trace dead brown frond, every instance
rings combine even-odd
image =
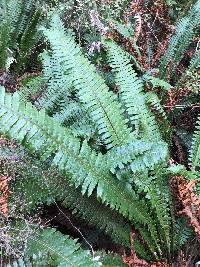
[[[0,210],[3,215],[3,216],[8,217],[8,199],[9,195],[10,191],[9,193],[8,177],[6,176],[0,176],[0,190],[1,194],[0,199]]]

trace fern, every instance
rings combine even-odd
[[[161,78],[165,79],[167,74],[167,67],[169,63],[170,65],[170,77],[174,76],[176,67],[177,67],[184,55],[184,53],[193,39],[197,32],[197,27],[199,26],[200,16],[200,1],[198,0],[196,3],[189,12],[188,15],[183,18],[177,23],[176,27],[176,31],[174,35],[172,37],[170,41],[169,46],[166,52],[161,61],[160,68],[160,74]]]
[[[57,103],[57,106],[56,111],[53,115],[53,118],[61,124],[66,126],[70,129],[72,130],[72,131],[75,136],[83,137],[86,139],[92,138],[97,131],[87,111],[79,101],[74,100],[69,97],[64,99],[63,99]]]
[[[166,91],[170,90],[172,87],[169,83],[157,77],[152,76],[148,74],[144,74],[142,78],[147,82],[152,84],[153,88],[155,88],[159,87]]]
[[[194,236],[186,221],[175,217],[169,183],[170,177],[181,176],[188,180],[199,180],[200,154],[200,122],[199,117],[191,146],[189,159],[191,170],[183,165],[173,165],[173,148],[167,145],[165,140],[172,144],[168,119],[176,122],[177,115],[172,109],[168,116],[161,103],[169,101],[160,97],[173,87],[165,80],[167,79],[184,94],[182,83],[191,95],[184,102],[189,103],[195,100],[193,84],[197,85],[199,54],[198,48],[186,72],[176,84],[176,73],[184,63],[184,54],[196,35],[200,17],[200,1],[198,0],[189,12],[176,26],[176,32],[171,38],[168,49],[160,62],[160,77],[153,77],[150,70],[145,73],[135,58],[114,42],[120,34],[114,35],[109,33],[104,36],[97,36],[97,32],[91,25],[87,12],[88,0],[76,3],[71,0],[63,4],[58,1],[47,1],[43,7],[39,7],[33,0],[3,0],[0,4],[0,66],[2,73],[0,80],[7,88],[0,87],[0,134],[5,135],[0,140],[0,174],[9,178],[9,198],[5,197],[9,207],[9,217],[1,220],[3,234],[9,228],[8,238],[12,243],[3,240],[3,254],[5,251],[5,263],[10,252],[13,262],[9,266],[124,266],[121,258],[114,254],[96,253],[83,250],[77,242],[53,229],[40,229],[36,226],[22,238],[12,239],[16,235],[18,224],[17,218],[27,218],[45,205],[60,205],[64,219],[69,217],[63,213],[65,209],[73,216],[110,236],[115,243],[149,261],[155,260],[164,260],[170,265],[188,240]],[[101,18],[103,24],[109,21],[111,15],[115,30],[133,44],[137,56],[141,62],[147,57],[151,59],[153,41],[139,42],[145,55],[140,54],[129,24],[126,28],[116,20],[116,15],[122,22],[122,12],[118,14],[118,6],[125,6],[129,2],[120,0],[115,3],[105,3],[91,2],[92,7]],[[91,57],[84,56],[89,41],[95,38],[102,42],[101,52]],[[149,28],[148,8],[156,6],[148,1],[144,5],[139,3],[131,3],[130,8],[144,12],[144,26]],[[33,71],[31,59],[35,62],[38,53],[37,44],[43,49],[37,71]],[[135,227],[134,248],[130,246],[130,238],[131,226]],[[13,78],[11,90],[16,88],[18,92],[9,95],[9,77]],[[179,101],[179,94],[169,95],[172,103]],[[153,25],[160,27],[161,18],[156,15]],[[76,35],[65,29],[66,24],[75,29]],[[27,72],[22,77],[18,76],[21,71]],[[195,195],[199,190],[199,183],[195,188]],[[65,21],[60,19],[59,14],[64,15]],[[3,138],[13,139],[12,144]],[[181,133],[178,125],[176,131]],[[74,40],[80,41],[78,46]],[[0,192],[5,184],[1,184]],[[14,251],[18,251],[17,258]],[[19,90],[17,85],[21,82]],[[116,4],[116,10],[112,9]],[[134,66],[138,71],[137,75]]]
[[[102,78],[96,73],[95,69],[81,53],[80,49],[76,45],[73,39],[69,34],[65,34],[63,25],[58,16],[54,15],[52,18],[50,29],[42,28],[43,33],[49,41],[52,49],[57,58],[61,63],[66,72],[70,72],[69,80],[73,82],[73,86],[78,92],[78,96],[88,110],[92,119],[97,126],[98,130],[102,137],[108,148],[126,143],[127,143],[130,138],[130,130],[126,125],[122,113],[121,107],[116,100],[116,96],[111,93]]]
[[[85,264],[89,264],[88,266],[117,267],[122,267],[126,266],[122,261],[121,257],[117,254],[111,253],[106,254],[104,251],[96,252],[93,263],[89,257],[89,252],[84,251],[80,248],[78,248],[77,244],[71,240],[63,237],[60,233],[53,231],[49,229],[45,229],[40,235],[36,241],[30,242],[32,247],[39,243],[42,252],[39,251],[38,247],[35,249],[33,249],[34,253],[30,258],[32,259],[24,259],[20,259],[16,261],[11,264],[6,265],[5,267],[38,267],[49,266],[50,263],[52,267],[53,266],[87,266]],[[49,242],[52,238],[49,237],[50,232],[54,237],[61,239],[61,245],[59,242],[59,251],[52,241],[49,247]],[[61,255],[61,248],[63,251],[68,249],[71,250],[75,250],[71,256],[65,257],[65,254]],[[58,260],[55,261],[55,254],[58,254]],[[46,253],[48,249],[51,253]],[[31,254],[32,250],[30,247],[31,252],[27,254]],[[56,252],[52,254],[52,250]],[[43,242],[41,247],[40,242]],[[81,263],[76,261],[80,260]],[[70,249],[68,248],[70,243]],[[46,249],[46,245],[49,248]],[[66,265],[60,265],[64,263]],[[44,251],[43,246],[46,251]],[[80,253],[80,255],[76,254]],[[84,260],[84,262],[81,261]]]
[[[0,69],[3,69],[6,65],[8,49],[10,45],[11,37],[15,29],[16,24],[19,18],[21,11],[22,1],[20,0],[14,1],[10,0],[10,1],[3,0],[0,7],[2,11],[1,12],[2,16],[0,17],[1,21],[0,30]]]
[[[133,173],[140,172],[153,169],[160,164],[165,163],[167,158],[168,158],[168,150],[166,145],[164,142],[156,143],[140,141],[135,140],[133,143],[129,143],[129,144],[112,150],[107,153],[107,159],[108,165],[113,173],[115,173],[115,170],[118,166],[118,168],[123,169],[128,163]]]
[[[158,97],[157,94],[156,94],[153,92],[148,92],[146,95],[146,100],[148,104],[149,104],[156,109],[156,110],[162,118],[166,121],[167,121],[168,117],[167,119],[167,115],[163,107],[162,106]]]
[[[192,72],[196,69],[194,68],[199,68],[200,66],[200,49],[198,50],[197,50],[190,63],[190,65],[188,69],[189,72]]]
[[[47,261],[47,257],[45,257],[45,255],[40,254],[38,255],[33,255],[31,258],[31,260],[24,259],[20,259],[15,261],[10,264],[5,265],[5,267],[40,267],[47,266],[48,262]]]
[[[43,78],[44,80],[47,84],[47,88],[37,102],[36,105],[41,108],[44,108],[50,112],[58,101],[60,97],[64,96],[68,96],[70,94],[71,82],[70,82],[68,77],[66,74],[65,70],[62,65],[62,64],[56,56],[56,54],[51,55],[51,56],[47,51],[43,52],[41,56],[43,64]]]
[[[144,171],[134,176],[133,183],[135,184],[137,192],[140,193],[142,192],[146,199],[148,199],[151,204],[151,208],[154,209],[155,218],[153,220],[158,221],[160,238],[161,242],[162,251],[165,251],[168,255],[170,257],[172,251],[171,244],[172,237],[171,232],[171,228],[173,220],[173,216],[170,212],[171,206],[171,195],[168,186],[167,179],[167,175],[163,171],[163,166],[159,166],[153,171],[149,173]],[[150,248],[151,244],[148,244]],[[149,242],[150,243],[150,239]]]
[[[21,85],[18,91],[19,91],[19,93],[21,101],[27,102],[28,101],[35,101],[35,97],[37,97],[41,92],[42,88],[44,85],[44,84],[43,80],[41,76],[35,76],[37,77],[26,78],[21,81]]]
[[[99,251],[101,252],[98,252],[99,257],[100,256],[102,263],[102,267],[126,267],[127,265],[123,263],[121,257],[117,254],[111,253],[107,253],[107,254],[103,251]]]
[[[105,45],[108,51],[108,57],[112,68],[116,75],[116,83],[120,89],[121,97],[122,101],[126,107],[128,113],[130,117],[131,122],[137,130],[139,127],[139,134],[145,138],[153,140],[161,140],[160,134],[153,116],[148,109],[145,103],[145,96],[143,92],[142,82],[137,78],[135,73],[131,67],[129,58],[125,54],[122,49],[113,42],[105,41]]]
[[[68,267],[74,266],[78,266],[82,267],[89,266],[93,267],[97,266],[101,266],[101,263],[96,259],[92,257],[89,251],[85,251],[81,249],[79,244],[74,240],[70,239],[69,237],[65,236],[58,232],[53,229],[46,229],[35,234],[37,235],[29,239],[28,243],[27,256],[32,256],[30,255],[36,254],[37,255],[41,250],[43,254],[48,254],[49,258],[48,265],[53,264],[53,266],[60,266],[58,267],[64,266]]]
[[[178,218],[178,219],[175,226],[174,232],[175,236],[174,237],[174,245],[177,250],[183,247],[187,240],[192,237],[192,229],[191,229],[187,227],[187,223],[185,219],[183,218]]]
[[[112,20],[110,23],[111,23],[112,27],[116,30],[124,37],[128,39],[130,39],[130,41],[133,41],[134,39],[134,34],[133,27],[129,22],[129,24],[125,26],[125,25],[117,21]]]
[[[19,48],[20,53],[17,59],[18,63],[16,69],[17,70],[18,69],[19,70],[23,68],[27,65],[29,58],[33,49],[39,41],[40,40],[40,36],[38,35],[37,28],[40,21],[41,17],[42,14],[40,9],[38,9],[32,14],[31,15],[31,19],[27,22],[27,26],[22,35],[20,39],[20,43]]]
[[[98,197],[112,208],[117,210],[126,217],[136,224],[140,223],[148,227],[154,241],[157,243],[156,230],[154,224],[149,215],[148,209],[144,201],[139,199],[132,189],[131,191],[121,183],[116,181],[110,174],[108,170],[101,154],[96,155],[94,152],[93,153],[85,141],[80,148],[80,142],[75,138],[71,134],[67,129],[60,126],[52,119],[46,115],[44,111],[38,111],[28,103],[25,105],[19,102],[19,94],[9,95],[5,95],[5,91],[1,89],[0,100],[1,105],[0,112],[0,118],[1,132],[15,138],[24,145],[29,147],[39,153],[43,161],[53,155],[53,164],[57,166],[60,171],[64,171],[70,173],[71,177],[69,177],[71,181],[76,187],[81,186],[83,194],[87,192],[90,196],[96,187]]]
[[[195,170],[198,166],[199,168],[200,162],[200,118],[198,118],[197,123],[196,130],[194,134],[189,158],[190,158],[190,163],[193,170]]]
[[[77,241],[72,239],[67,236],[64,236],[60,233],[54,229],[45,229],[41,230],[36,230],[28,239],[27,249],[25,252],[24,260],[22,259],[18,260],[14,262],[10,265],[6,265],[6,267],[26,267],[33,266],[37,267],[41,266],[52,266],[59,267],[64,266],[69,267],[73,266],[82,267],[88,266],[95,267],[102,265],[98,258],[92,257],[89,251],[82,249],[80,245]]]
[[[37,36],[37,27],[39,23],[41,16],[41,9],[36,9],[31,0],[26,1],[18,0],[3,0],[0,6],[3,15],[0,18],[1,23],[0,30],[0,69],[4,69],[10,67],[11,63],[7,62],[10,60],[9,52],[12,52],[13,56],[12,62],[17,61],[16,70],[19,71],[27,63],[27,59],[31,52],[33,47],[38,40],[36,36]]]
[[[165,240],[166,244],[162,244],[166,247],[169,254],[170,256],[171,250],[171,235],[170,231],[172,222],[170,211],[171,206],[169,205],[170,203],[170,194],[167,183],[165,186],[162,180],[164,180],[160,177],[155,177],[158,179],[153,180],[148,187],[147,196],[150,200],[152,207],[155,208],[158,221],[159,221],[159,225],[161,228],[160,235],[164,237],[162,238],[161,236],[161,240]]]
[[[156,117],[158,117],[158,121],[159,120],[163,122],[159,124],[159,128],[163,138],[166,141],[171,142],[171,133],[172,131],[170,127],[169,119],[161,103],[161,102],[156,93],[152,92],[147,92],[146,95],[146,102],[149,107],[153,109],[156,114]]]
[[[26,213],[31,211],[43,203],[50,204],[54,204],[56,200],[61,202],[62,206],[66,207],[79,217],[85,220],[90,224],[104,231],[113,238],[114,241],[127,247],[129,247],[129,239],[130,227],[119,214],[105,206],[96,200],[94,196],[89,197],[83,196],[79,190],[72,186],[69,182],[56,172],[55,168],[49,168],[49,166],[45,164],[41,164],[40,161],[30,157],[19,148],[15,150],[11,147],[7,147],[7,149],[1,149],[2,154],[1,155],[8,162],[4,164],[4,170],[1,171],[2,174],[12,177],[17,175],[18,177],[11,186],[12,191],[13,191],[9,201],[11,206],[15,203],[19,195],[24,206]]]

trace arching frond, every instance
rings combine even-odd
[[[121,98],[122,103],[124,104],[129,115],[131,123],[138,129],[139,127],[139,134],[144,138],[155,140],[160,140],[160,134],[155,120],[153,116],[148,109],[145,102],[145,96],[143,90],[143,86],[141,80],[137,78],[136,74],[133,70],[131,64],[130,66],[130,61],[126,54],[118,45],[111,41],[105,41],[104,43],[107,49],[109,61],[115,75],[116,84],[119,86]]]
[[[121,105],[116,101],[116,97],[109,89],[102,78],[97,73],[94,66],[90,64],[88,60],[83,56],[79,48],[75,43],[73,38],[70,34],[66,34],[62,23],[58,16],[56,14],[52,17],[50,29],[42,28],[43,33],[50,43],[52,49],[57,58],[62,64],[65,71],[70,73],[70,79],[73,83],[74,88],[78,91],[77,93],[80,99],[89,111],[91,117],[96,124],[99,132],[101,134],[102,138],[108,147],[117,146],[128,142],[130,138],[130,130],[126,125],[122,112]]]
[[[24,145],[29,147],[40,154],[41,159],[44,160],[53,157],[52,163],[57,166],[60,171],[70,173],[70,180],[76,187],[81,186],[83,195],[86,191],[90,196],[96,187],[97,196],[112,208],[117,210],[136,224],[141,223],[148,227],[154,241],[157,241],[155,226],[149,214],[148,209],[144,201],[140,200],[135,192],[125,187],[125,185],[118,181],[109,173],[109,169],[106,165],[102,154],[96,155],[85,142],[80,146],[79,140],[73,137],[69,131],[58,124],[51,118],[47,116],[43,110],[38,112],[29,102],[25,105],[19,102],[19,96],[16,92],[13,96],[5,93],[3,89],[0,90],[0,120],[1,132],[15,138]]]

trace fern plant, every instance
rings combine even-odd
[[[15,69],[19,71],[23,69],[28,62],[28,56],[29,58],[34,47],[38,41],[38,36],[37,27],[41,19],[42,13],[41,9],[35,6],[34,1],[30,0],[26,1],[18,0],[15,1],[11,0],[3,0],[0,4],[1,15],[0,18],[1,23],[0,30],[0,70],[10,71],[11,65],[15,64]]]
[[[58,201],[79,217],[109,235],[117,243],[133,251],[129,241],[129,235],[133,227],[135,232],[134,249],[139,256],[149,261],[162,261],[172,264],[187,239],[194,235],[185,221],[178,219],[173,204],[173,198],[169,184],[172,176],[183,176],[187,179],[197,179],[199,175],[199,125],[194,136],[190,154],[191,170],[187,170],[184,166],[171,164],[170,145],[164,141],[170,139],[170,130],[160,126],[160,116],[169,129],[168,117],[156,92],[145,92],[145,81],[153,84],[153,86],[168,90],[172,88],[166,81],[166,67],[173,57],[174,63],[171,73],[172,77],[181,59],[186,48],[194,35],[199,16],[199,0],[188,14],[178,25],[176,34],[172,38],[167,52],[161,61],[160,70],[162,79],[149,76],[148,72],[140,77],[131,64],[131,58],[109,35],[101,38],[107,66],[113,74],[113,81],[117,88],[117,94],[112,91],[96,68],[85,55],[80,46],[76,44],[76,36],[67,30],[55,9],[48,15],[49,21],[39,29],[39,34],[43,36],[43,43],[46,47],[40,57],[42,62],[42,70],[39,74],[27,81],[22,81],[21,89],[13,94],[8,93],[4,87],[0,87],[0,133],[16,142],[29,152],[32,156],[11,147],[1,148],[3,164],[1,174],[13,177],[17,174],[17,178],[9,183],[13,192],[9,199],[11,208],[20,195],[24,202],[21,212],[27,215],[43,204],[54,204]],[[13,262],[14,266],[32,264],[36,266],[43,264],[50,266],[101,266],[104,260],[102,256],[97,257],[82,249],[71,239],[52,229],[43,229],[30,236],[21,261]],[[25,12],[22,19],[16,18],[19,28],[13,27],[12,34],[20,36],[28,16]],[[115,257],[105,256],[105,262],[118,265],[124,265]],[[198,66],[198,52],[194,57],[189,68],[192,70]],[[19,159],[11,160],[13,154],[20,155]],[[3,67],[8,58],[4,55]],[[33,23],[35,32],[36,26],[37,18]],[[26,40],[31,32],[27,30]],[[27,11],[31,6],[27,2]],[[184,34],[185,43],[181,42]],[[152,107],[157,110],[154,114]]]
[[[184,55],[184,53],[193,39],[198,33],[198,29],[200,17],[200,1],[197,1],[192,7],[188,14],[179,21],[176,26],[176,32],[171,39],[167,50],[161,61],[160,68],[160,75],[162,78],[166,78],[168,69],[169,69],[169,74],[167,74],[171,77],[174,77],[175,73],[175,71],[177,67]]]
[[[43,110],[39,112],[29,104],[19,103],[19,94],[9,95],[5,95],[5,91],[1,89],[2,109],[1,129],[5,134],[9,129],[9,135],[12,137],[18,135],[17,140],[29,146],[36,151],[40,153],[42,160],[45,160],[54,154],[53,164],[58,167],[61,171],[67,171],[73,176],[70,178],[76,187],[81,185],[83,194],[84,193],[91,195],[97,185],[97,196],[101,198],[105,203],[109,204],[112,208],[116,208],[122,214],[137,223],[142,222],[145,226],[149,225],[151,220],[149,216],[147,208],[144,201],[138,202],[138,196],[132,190],[132,192],[121,183],[116,180],[109,172],[110,164],[103,160],[103,156],[104,155],[93,153],[85,141],[80,148],[80,142],[65,128],[63,128],[52,119],[46,116]],[[154,225],[152,220],[152,227],[151,232],[154,239],[156,234]],[[117,191],[121,192],[121,196],[116,197],[114,193]],[[133,212],[130,203],[134,203],[135,209]],[[7,106],[7,101],[9,101],[11,105],[11,110],[9,110],[9,106]],[[12,108],[15,110],[15,118],[13,117]],[[42,129],[40,129],[38,122],[43,124]],[[53,140],[50,136],[54,136]],[[90,162],[87,161],[90,157]],[[109,167],[105,168],[106,164]]]

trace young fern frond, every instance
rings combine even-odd
[[[200,117],[198,117],[197,121],[196,130],[195,130],[192,142],[192,146],[191,146],[189,158],[190,158],[190,163],[193,170],[196,170],[200,165]]]
[[[68,172],[71,176],[67,178],[77,187],[81,185],[83,194],[87,192],[90,196],[95,188],[97,196],[105,203],[135,223],[136,226],[141,224],[147,227],[151,233],[153,239],[157,244],[157,235],[154,223],[151,218],[145,201],[139,199],[138,195],[116,179],[109,173],[109,169],[106,165],[103,155],[101,154],[96,155],[84,141],[81,147],[79,140],[73,137],[70,131],[62,127],[51,118],[47,116],[43,110],[38,112],[30,103],[24,104],[19,102],[19,96],[16,92],[13,96],[5,94],[5,90],[0,89],[0,120],[1,132],[7,135],[40,154],[40,157],[43,161],[53,156],[52,163],[58,167],[61,172]]]
[[[109,89],[100,75],[98,75],[94,66],[90,64],[88,60],[82,54],[79,47],[76,44],[73,37],[65,32],[63,24],[57,15],[53,15],[50,26],[50,29],[42,28],[43,33],[50,43],[53,52],[57,59],[61,62],[66,73],[70,72],[69,78],[77,92],[78,97],[88,110],[91,118],[97,126],[99,133],[108,148],[115,146],[119,146],[126,143],[130,140],[130,131],[125,122],[126,122],[122,114],[123,112],[120,104],[116,101],[116,97]]]
[[[103,41],[107,49],[108,57],[111,66],[115,75],[115,80],[117,85],[119,86],[121,98],[122,103],[124,104],[128,113],[130,117],[130,121],[137,130],[139,127],[139,135],[147,139],[159,141],[161,139],[160,135],[155,119],[148,109],[145,102],[145,95],[142,90],[143,90],[143,86],[141,80],[137,78],[136,74],[133,70],[130,64],[130,60],[127,56],[125,52],[116,44],[112,41]]]

